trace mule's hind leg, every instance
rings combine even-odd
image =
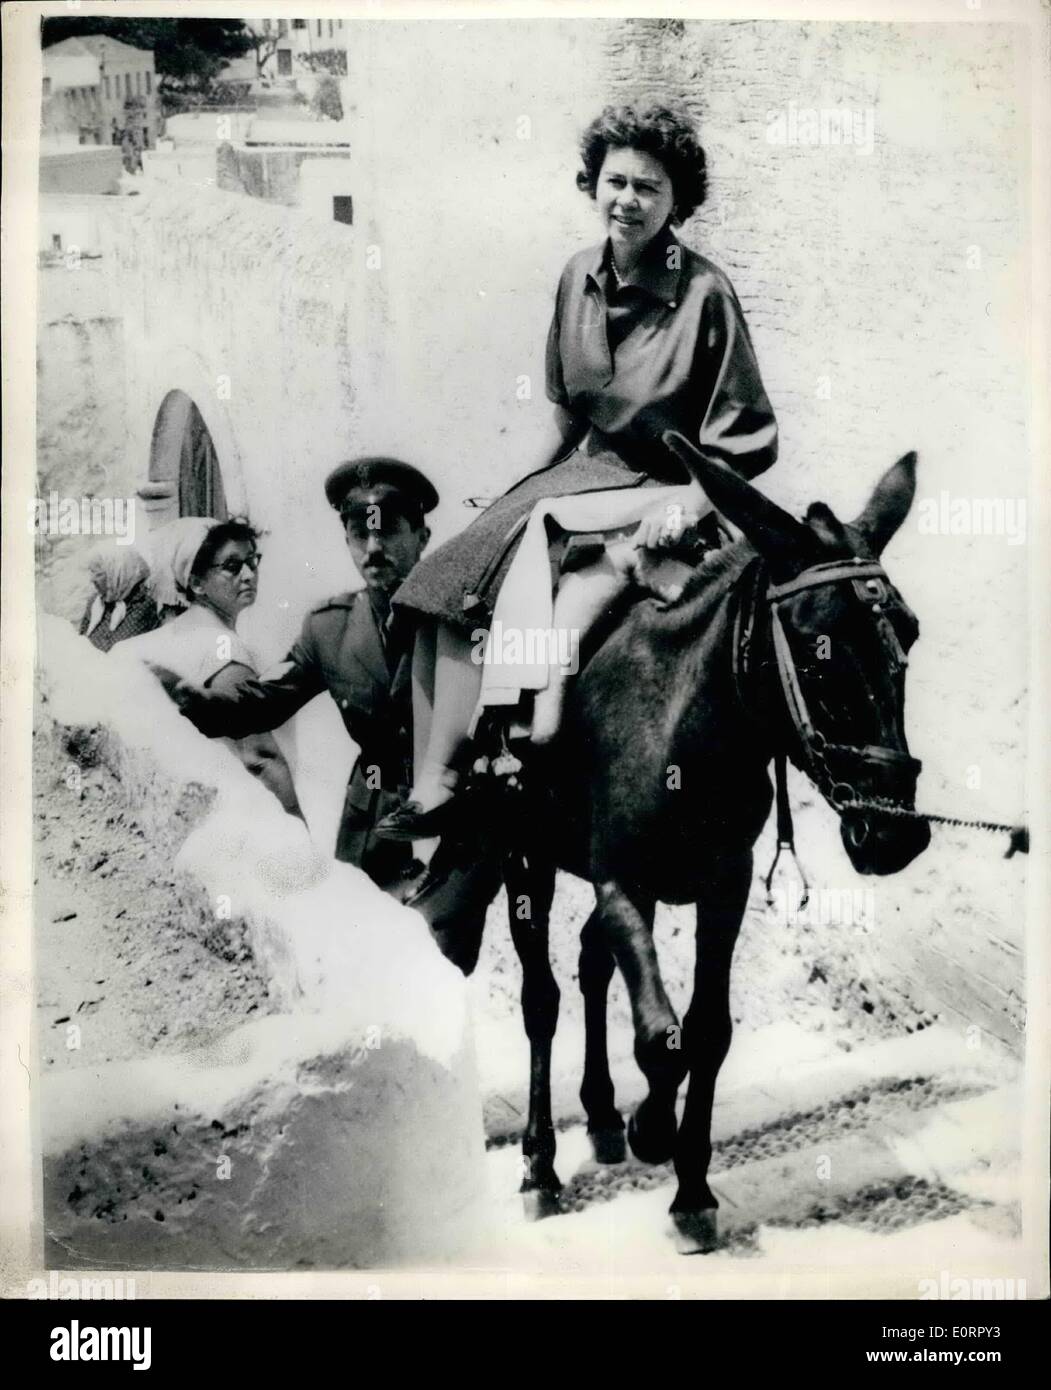
[[[633,1153],[644,1162],[659,1163],[672,1158],[676,1129],[675,1103],[678,1090],[687,1068],[680,1044],[678,1020],[663,987],[652,934],[655,903],[637,894],[634,899],[621,885],[608,881],[595,885],[599,912],[603,926],[603,935],[624,978],[631,1004],[635,1035],[634,1056],[649,1085],[649,1093],[636,1110],[628,1127],[628,1137]]]
[[[511,853],[504,865],[512,940],[522,965],[523,977],[521,1000],[524,1024],[530,1045],[529,1113],[522,1143],[524,1172],[521,1187],[529,1214],[539,1218],[557,1212],[561,1185],[554,1168],[556,1145],[551,1109],[550,1076],[551,1046],[557,1022],[560,993],[549,961],[548,940],[549,915],[554,891],[554,867],[548,863],[532,863],[525,855]]]
[[[607,1003],[608,989],[616,964],[603,934],[601,916],[596,908],[588,919],[582,931],[579,964],[579,981],[584,1003],[585,1033],[585,1063],[580,1098],[587,1117],[587,1128],[596,1162],[606,1164],[622,1162],[626,1155],[623,1118],[616,1107],[607,1054]]]
[[[722,865],[720,873],[697,903],[697,935],[693,996],[684,1020],[683,1041],[690,1072],[684,1114],[678,1130],[674,1158],[679,1187],[670,1209],[682,1253],[705,1253],[715,1248],[717,1201],[708,1184],[708,1171],[712,1153],[711,1124],[715,1087],[719,1069],[729,1049],[732,1031],[729,990],[732,956],[747,900],[752,870],[751,852]]]

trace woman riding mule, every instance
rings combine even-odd
[[[405,803],[380,824],[392,838],[422,838],[442,831],[446,805],[455,794],[482,670],[472,654],[471,634],[489,624],[497,593],[531,510],[540,500],[582,493],[664,485],[660,506],[640,523],[634,544],[656,550],[677,543],[710,509],[702,489],[661,441],[664,430],[675,429],[748,479],[766,470],[777,458],[777,429],[739,303],[725,274],[679,242],[672,229],[705,201],[705,156],[688,121],[661,106],[640,111],[608,107],[584,134],[578,186],[594,200],[607,237],[601,245],[573,255],[561,276],[547,346],[547,392],[556,409],[539,467],[494,503],[476,522],[421,563],[394,599],[417,626],[413,673],[414,785]],[[556,628],[585,628],[623,580],[609,571],[597,575],[586,591],[570,585],[556,607]]]
[[[678,1185],[671,1209],[679,1246],[691,1254],[716,1246],[716,1199],[708,1181],[713,1093],[732,1036],[729,991],[732,956],[752,880],[752,848],[771,811],[770,759],[790,757],[840,815],[843,843],[855,872],[888,875],[904,869],[929,843],[929,824],[913,810],[919,764],[909,755],[904,726],[905,668],[919,628],[878,559],[909,510],[915,491],[915,454],[890,467],[858,518],[844,525],[820,502],[799,523],[729,468],[672,435],[670,442],[723,515],[745,538],[706,557],[674,604],[644,597],[604,639],[572,686],[563,731],[546,757],[544,773],[526,778],[503,834],[511,932],[523,969],[522,1006],[531,1049],[529,1114],[522,1143],[527,1172],[521,1188],[539,1215],[559,1209],[550,1085],[551,1047],[560,993],[548,957],[548,921],[557,866],[593,882],[597,906],[582,930],[579,974],[587,1035],[581,1100],[597,1161],[618,1162],[625,1157],[624,1122],[615,1102],[606,1049],[606,996],[615,967],[621,971],[629,996],[635,1035],[634,1056],[649,1089],[630,1121],[628,1138],[636,1158],[656,1164],[673,1158]],[[691,1002],[680,1024],[663,984],[653,933],[656,902],[697,904],[696,951]],[[677,1093],[688,1076],[685,1108],[677,1116]]]

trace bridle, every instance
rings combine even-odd
[[[859,800],[852,784],[844,778],[844,769],[894,768],[914,785],[922,764],[910,756],[886,745],[831,742],[814,724],[781,613],[784,602],[802,592],[835,584],[852,583],[858,596],[875,613],[880,640],[892,669],[904,670],[908,658],[885,611],[890,602],[908,609],[893,589],[881,563],[856,557],[813,564],[783,584],[766,583],[765,594],[761,594],[766,569],[757,557],[750,601],[742,601],[736,612],[733,651],[734,677],[745,708],[754,709],[757,703],[749,694],[755,660],[756,633],[761,601],[765,596],[779,687],[797,741],[802,768],[836,811],[855,807]]]
[[[905,753],[885,745],[831,742],[814,726],[781,614],[782,603],[800,593],[835,584],[851,583],[858,596],[874,613],[881,643],[892,670],[901,671],[907,666],[907,656],[885,611],[888,603],[905,604],[896,594],[881,563],[856,557],[814,564],[786,583],[768,585],[766,592],[776,666],[783,698],[799,745],[806,771],[834,810],[841,811],[860,800],[851,782],[836,774],[832,764],[863,772],[875,768],[893,768],[914,788],[922,763]]]
[[[755,558],[750,598],[742,598],[735,613],[732,658],[734,680],[743,705],[760,727],[769,727],[756,711],[756,704],[746,689],[753,681],[757,629],[762,597],[767,607],[780,691],[796,737],[803,768],[837,814],[847,810],[867,810],[919,819],[913,808],[881,798],[860,798],[852,784],[834,773],[829,760],[859,768],[894,767],[914,786],[922,764],[908,755],[884,745],[832,743],[814,725],[781,615],[782,603],[801,592],[839,583],[853,583],[856,593],[875,612],[880,637],[889,661],[899,670],[907,665],[907,657],[884,610],[891,597],[907,611],[880,563],[856,557],[813,564],[792,579],[781,584],[768,583],[764,562]],[[787,782],[787,754],[782,747],[774,752],[777,841],[775,853],[765,880],[768,904],[772,904],[772,881],[783,850],[791,854],[802,881],[801,909],[809,902],[809,883],[794,847],[794,832]]]
[[[833,584],[852,583],[859,598],[871,608],[885,655],[892,670],[904,671],[908,661],[887,611],[896,607],[915,624],[915,617],[894,588],[880,562],[856,557],[813,564],[784,584],[769,583],[764,562],[758,556],[753,560],[750,592],[743,594],[735,611],[732,659],[734,681],[743,707],[762,731],[769,731],[769,720],[748,688],[756,683],[756,632],[765,597],[780,691],[798,744],[802,766],[834,810],[870,812],[880,816],[1009,834],[1012,838],[1006,857],[1028,850],[1028,829],[1001,822],[917,811],[914,806],[882,796],[863,796],[829,764],[858,769],[889,767],[898,769],[904,785],[914,788],[922,763],[887,745],[856,745],[829,741],[814,725],[780,611],[782,603],[799,593]],[[785,749],[774,752],[777,823],[777,850],[765,881],[769,900],[773,877],[782,849],[792,853],[803,881],[802,907],[807,903],[809,891],[806,878],[796,855],[787,785]]]

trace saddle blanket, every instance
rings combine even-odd
[[[485,706],[517,704],[524,691],[540,691],[548,685],[550,665],[557,664],[575,670],[577,634],[557,632],[554,627],[554,600],[550,574],[548,520],[568,533],[617,533],[636,526],[663,502],[670,505],[682,498],[682,487],[668,486],[591,492],[541,500],[534,506],[495,603],[492,624],[485,636],[478,634],[484,673],[475,722]]]

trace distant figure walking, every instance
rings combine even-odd
[[[126,171],[130,173],[142,172],[142,164],[141,149],[130,127],[125,127],[120,138],[122,153],[123,165]]]

